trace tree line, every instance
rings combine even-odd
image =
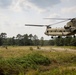
[[[15,38],[15,36],[11,37],[7,37],[7,33],[1,33],[0,36],[0,46],[7,45],[11,46],[12,45],[25,46],[31,46],[31,45],[35,46],[39,45],[43,45],[43,42],[44,38],[42,36],[41,39],[39,40],[37,35],[28,34],[30,35],[26,34],[22,35],[21,34],[17,34]]]
[[[17,34],[15,38],[15,36],[11,37],[7,37],[7,33],[0,33],[0,46],[8,45],[9,46],[39,46],[37,45],[44,46],[48,46],[48,45],[52,46],[50,45],[55,46],[53,45],[60,46],[76,46],[76,37],[71,37],[71,36],[63,38],[61,36],[60,38],[56,37],[51,39],[50,37],[50,40],[44,40],[44,37],[42,37],[39,39],[37,35],[28,34],[30,35],[26,34],[22,35],[21,34]]]
[[[57,37],[51,40],[49,40],[49,44],[51,45],[62,46],[76,46],[76,37],[70,36],[66,37],[62,37],[64,38],[60,37],[60,38]]]

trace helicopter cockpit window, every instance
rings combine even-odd
[[[52,27],[47,26],[47,30],[48,29]]]
[[[64,26],[65,29],[71,28],[68,26]]]

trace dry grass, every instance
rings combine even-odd
[[[16,47],[18,46],[15,47],[9,46],[8,49],[6,49],[2,47],[0,47],[0,57],[6,58],[15,57],[19,57],[23,55],[25,55],[31,52],[29,49],[30,48],[26,46],[26,47],[24,46],[20,46]]]
[[[51,61],[52,59],[52,64],[50,64],[50,65],[46,67],[47,66],[40,66],[40,69],[39,70],[35,70],[31,69],[33,70],[28,70],[27,73],[27,75],[38,75],[40,72],[40,75],[48,75],[46,74],[51,75],[49,74],[56,75],[58,74],[61,73],[60,75],[62,75],[62,74],[64,75],[68,75],[66,74],[67,72],[69,73],[75,71],[76,71],[76,51],[73,52],[73,51],[69,51],[70,47],[66,48],[68,47],[58,47],[50,46],[40,47],[40,49],[36,49],[38,48],[35,46],[13,46],[15,47],[11,46],[8,46],[8,49],[4,48],[5,47],[0,47],[0,58],[2,58],[6,59],[19,57],[27,55],[27,54],[36,52],[44,56],[46,56],[50,58]],[[75,46],[74,48],[72,47],[71,50],[73,49],[74,50],[75,50]],[[57,74],[53,74],[51,74],[55,72]],[[64,72],[66,73],[65,74],[63,74],[63,72]],[[21,74],[19,75],[23,75],[25,74]],[[71,75],[70,73],[69,75]],[[74,73],[73,75],[75,75]]]
[[[42,54],[51,58],[55,58],[63,56],[64,57],[76,55],[76,52],[72,52],[66,51],[69,49],[65,50],[67,49],[65,47],[63,51],[63,48],[63,47],[58,48],[60,47],[55,47],[51,46],[50,48],[50,46],[40,47],[40,49],[36,49],[38,48],[35,46],[31,46],[32,48],[32,50],[30,50],[30,46],[13,46],[15,47],[11,46],[8,46],[8,49],[4,48],[5,47],[0,47],[0,57],[4,58],[17,57],[23,56],[33,52],[38,52]],[[62,50],[58,50],[58,49],[62,49]]]

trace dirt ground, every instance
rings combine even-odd
[[[48,46],[50,47],[39,47],[41,48],[36,50],[45,51],[50,51],[55,52],[56,51],[63,52],[61,51],[72,52],[76,52],[76,48],[72,48],[68,47],[70,48],[66,47],[61,47],[57,46],[59,47],[51,46],[52,47]],[[34,49],[36,49],[35,47]]]

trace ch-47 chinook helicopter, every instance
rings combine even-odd
[[[75,38],[76,30],[76,18],[67,18],[69,19],[61,18],[44,18],[47,19],[52,19],[56,20],[54,19],[60,20],[64,20],[53,24],[45,25],[40,25],[30,24],[25,24],[25,26],[33,26],[44,27],[45,26],[46,28],[45,34],[49,36],[52,36],[53,39],[53,36],[59,36],[57,37],[63,36],[67,36],[74,35]],[[56,24],[61,23],[67,21],[70,20],[66,25],[65,24],[63,28],[53,28],[50,26]]]

